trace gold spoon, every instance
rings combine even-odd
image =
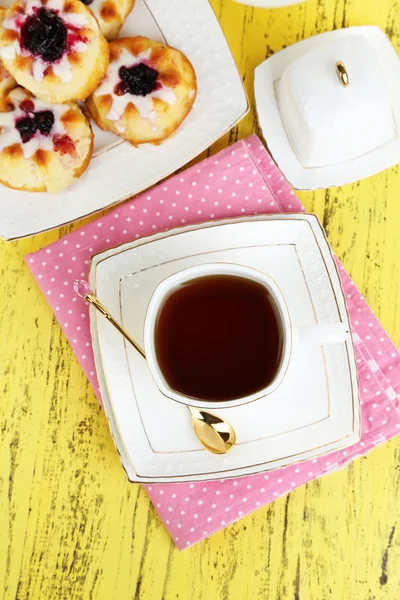
[[[214,454],[224,454],[230,451],[236,442],[236,435],[234,430],[228,422],[210,412],[187,405],[187,407],[191,415],[194,430],[197,437],[200,442],[206,450]],[[77,294],[97,309],[134,347],[144,358],[146,358],[144,349],[134,340],[122,326],[108,311],[92,291],[88,283],[83,280],[74,280],[74,289]]]
[[[187,405],[192,418],[193,427],[197,437],[205,449],[214,454],[227,454],[236,443],[236,435],[234,430],[229,423],[216,415],[207,411]]]

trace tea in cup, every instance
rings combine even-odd
[[[197,407],[225,407],[243,404],[271,393],[280,385],[286,373],[290,361],[293,333],[288,309],[281,291],[273,279],[260,271],[241,265],[226,263],[211,263],[196,266],[179,272],[162,281],[156,289],[151,299],[146,316],[144,335],[146,357],[152,374],[161,392],[174,400]],[[297,333],[305,343],[324,343],[345,341],[349,333],[342,323],[331,325],[315,325]]]

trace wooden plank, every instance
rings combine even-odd
[[[71,230],[72,226],[23,241],[0,245],[0,596],[4,600],[73,600],[77,599],[226,600],[327,600],[398,600],[400,585],[399,461],[400,441],[396,438],[343,471],[315,482],[258,511],[182,554],[175,549],[143,490],[127,482],[109,434],[106,420],[71,350],[23,261],[23,256]],[[397,167],[366,181],[336,189],[299,194],[306,207],[323,219],[331,244],[395,341],[400,344],[400,238],[400,175]],[[346,25],[378,24],[386,31],[400,52],[400,3],[396,0],[310,0],[306,3],[272,11],[246,7],[227,0],[212,0],[236,59],[253,106],[253,70],[265,57],[303,38]],[[248,117],[212,147],[211,153],[259,129],[254,107]]]

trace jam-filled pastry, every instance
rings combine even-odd
[[[17,84],[13,77],[9,74],[0,62],[0,100],[4,98],[9,92],[17,86]]]
[[[96,17],[100,27],[101,32],[108,41],[114,40],[117,36],[125,20],[132,10],[135,2],[135,0],[81,0],[84,4],[90,8]]]
[[[10,91],[14,88],[17,87],[17,83],[4,67],[0,61],[0,101]],[[0,7],[0,28],[3,21],[5,12],[4,8]]]
[[[6,10],[5,16],[0,32],[0,56],[6,68],[18,83],[46,102],[60,103],[73,99],[84,99],[96,88],[106,72],[109,55],[108,45],[99,28],[97,21],[89,9],[79,0],[19,0]]]
[[[15,88],[0,103],[0,182],[11,188],[35,192],[47,192],[57,193],[69,186],[80,177],[87,167],[91,158],[93,143],[93,136],[89,122],[75,102],[70,102],[63,104],[49,104],[33,96],[27,91],[21,88]]]
[[[88,99],[87,104],[91,114],[96,122],[102,129],[112,131],[136,145],[144,143],[159,143],[172,134],[187,116],[193,105],[197,89],[195,72],[189,60],[179,51],[143,37],[118,39],[110,44],[110,62],[106,76],[100,85]]]

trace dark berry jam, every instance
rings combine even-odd
[[[37,130],[43,135],[49,135],[54,124],[54,116],[53,112],[44,110],[46,111],[40,111],[36,113],[34,118]]]
[[[122,66],[119,70],[120,81],[115,88],[115,93],[121,96],[127,93],[140,96],[145,96],[149,94],[160,86],[157,82],[158,72],[152,68],[143,63],[130,67]]]
[[[85,5],[90,6],[88,5],[92,4],[93,0],[81,0]]]
[[[22,46],[34,56],[41,56],[46,62],[54,62],[60,59],[66,50],[67,44],[67,27],[59,16],[52,10],[42,7],[32,15],[28,16],[22,28],[21,33]]]
[[[16,127],[20,134],[22,142],[25,143],[29,142],[34,136],[36,132],[36,126],[34,118],[28,117],[24,117],[19,119],[16,123]]]
[[[31,116],[23,117],[17,120],[16,125],[15,125],[20,134],[22,142],[25,143],[29,142],[35,135],[38,130],[43,135],[47,136],[49,135],[54,124],[54,114],[50,111],[39,111]]]

